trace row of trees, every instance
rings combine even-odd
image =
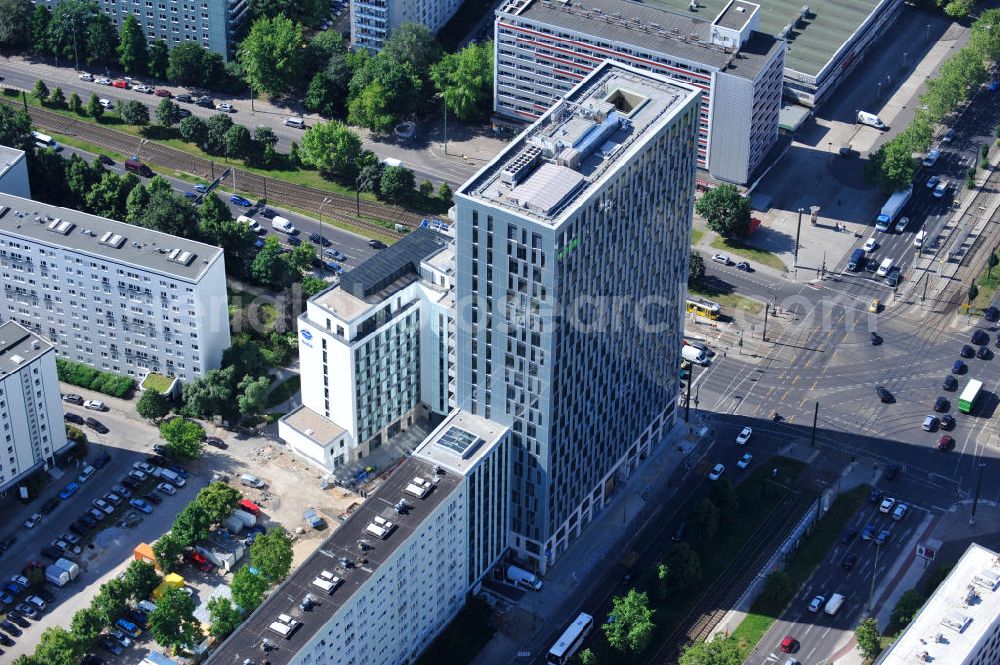
[[[871,157],[866,169],[869,179],[887,193],[911,186],[917,167],[914,155],[926,152],[932,143],[936,125],[940,123],[990,77],[987,65],[1000,59],[1000,31],[993,29],[1000,21],[1000,9],[986,10],[973,24],[968,43],[943,64],[937,77],[928,80],[926,92],[921,96],[918,108],[910,125],[897,136],[883,144]]]
[[[135,379],[109,372],[102,372],[88,365],[63,359],[57,359],[57,370],[59,380],[68,384],[89,389],[119,398],[127,397],[135,387]]]

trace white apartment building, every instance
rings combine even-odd
[[[0,194],[0,269],[4,281],[0,295],[0,321],[14,321],[53,342],[59,357],[139,379],[151,371],[189,381],[220,365],[222,352],[231,345],[223,252],[220,248],[137,226],[6,194]]]
[[[30,198],[30,188],[24,151],[6,146],[0,145],[0,192],[24,198]]]
[[[454,407],[454,249],[449,238],[429,229],[418,229],[344,275],[339,283],[310,299],[298,321],[302,406],[279,420],[279,435],[296,453],[312,463],[329,471],[364,457],[428,413],[444,416]]]
[[[423,25],[432,33],[437,33],[450,19],[462,4],[462,0],[350,0],[351,41],[353,46],[367,49],[372,53],[378,52],[392,33],[405,23],[415,23]]]
[[[481,579],[505,551],[509,516],[508,507],[509,433],[506,427],[462,411],[454,411],[360,506],[208,659],[208,665],[245,665],[246,661],[276,665],[394,665],[413,662],[464,605],[467,593],[478,589]]]
[[[62,406],[53,345],[16,323],[8,321],[0,325],[0,428],[0,495],[3,495],[19,481],[38,469],[52,467],[55,462],[55,455],[69,446],[64,427]]]
[[[1000,662],[1000,554],[973,542],[897,640],[876,659],[876,665],[911,665],[923,663],[935,663],[943,665],[995,665]]]
[[[696,145],[697,165],[721,181],[746,184],[762,169],[765,158],[777,139],[786,43],[759,31],[760,5],[742,0],[730,0],[712,20],[630,0],[509,0],[496,12],[495,33],[494,109],[499,115],[533,122],[605,60],[609,59],[686,84],[700,91]]]
[[[456,192],[457,407],[510,426],[513,452],[512,497],[512,548],[542,571],[572,543],[649,451],[666,437],[674,425],[695,180],[695,149],[701,94],[696,87],[606,60]]]

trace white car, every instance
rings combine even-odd
[[[739,445],[745,445],[750,438],[752,434],[752,428],[748,426],[744,427],[736,438],[736,443]]]
[[[873,234],[865,243],[862,249],[866,252],[871,252],[877,248],[878,244],[874,235]]]
[[[98,509],[110,515],[114,512],[115,508],[104,499],[99,498],[92,501],[92,504]]]
[[[161,492],[169,496],[172,496],[176,494],[176,490],[173,486],[169,484],[164,482],[157,485],[157,489]]]
[[[80,74],[78,78],[83,81],[94,81],[94,77],[91,74],[84,72]]]
[[[96,471],[94,467],[88,464],[82,471],[79,475],[77,479],[80,484],[87,482]]]
[[[110,100],[102,97],[99,101],[99,105],[104,108],[109,110],[114,108],[114,103]]]
[[[718,253],[712,256],[712,260],[717,263],[727,266],[732,265],[733,261],[725,254]]]
[[[933,191],[933,196],[936,198],[942,198],[947,192],[949,188],[949,182],[942,179],[935,187]]]
[[[823,606],[825,602],[825,597],[821,595],[817,595],[809,602],[808,610],[813,613],[818,613]]]
[[[725,469],[724,465],[721,463],[717,463],[708,474],[708,479],[714,481],[719,479],[723,473]]]
[[[895,226],[896,232],[901,233],[906,229],[910,221],[908,217],[901,217],[897,222]]]
[[[108,410],[108,407],[102,401],[98,400],[88,400],[84,402],[84,408],[88,409],[102,412]]]
[[[95,80],[96,83],[100,85],[110,86],[113,83],[110,79],[102,77]]]
[[[885,498],[881,503],[878,510],[882,513],[887,514],[892,510],[896,503],[896,500],[893,498]]]
[[[134,469],[128,473],[128,476],[140,482],[146,480],[147,474],[137,469]]]
[[[147,462],[136,462],[132,465],[134,469],[141,471],[147,474],[153,474],[155,471],[155,467]]]
[[[30,529],[40,522],[42,518],[41,514],[35,513],[30,516],[24,523],[24,527]]]
[[[225,103],[221,103],[216,106],[216,110],[221,111],[227,113],[231,113],[236,112],[234,108],[231,104]]]
[[[134,90],[141,93],[150,94],[153,92],[153,88],[145,84],[139,84],[134,86]]]
[[[737,463],[737,467],[741,469],[747,469],[751,462],[753,457],[751,453],[745,453],[740,459]]]
[[[905,516],[908,510],[908,505],[904,503],[899,503],[895,508],[892,515],[893,520],[899,521]]]

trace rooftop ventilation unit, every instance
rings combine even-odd
[[[115,248],[121,248],[126,241],[126,238],[120,234],[114,233],[109,231],[103,234],[99,240],[100,244]]]
[[[396,524],[380,516],[375,516],[372,522],[366,526],[366,532],[384,541],[396,528]]]
[[[326,570],[322,570],[319,575],[312,580],[311,584],[328,594],[332,594],[343,581],[341,578]]]
[[[8,206],[0,206],[0,218],[4,217],[10,209]]]
[[[95,232],[89,229],[85,229],[81,231],[81,234],[85,235],[92,236],[92,237],[96,235]]]
[[[428,495],[433,488],[433,484],[429,480],[419,477],[414,477],[412,481],[406,486],[405,491],[407,493],[418,498],[423,499]]]
[[[193,253],[185,250],[177,249],[172,249],[168,255],[168,260],[172,262],[187,266],[191,264],[195,257]]]
[[[1000,572],[993,569],[983,569],[972,577],[972,583],[995,592],[998,583],[1000,583]]]
[[[346,569],[350,569],[354,567],[354,562],[346,557],[339,557],[338,561],[342,567]]]
[[[15,364],[20,364],[24,362],[24,358],[19,355],[15,354],[11,356],[10,355],[10,360]]]
[[[941,621],[942,625],[961,634],[971,621],[970,617],[957,611],[953,611],[944,616]]]
[[[397,514],[405,515],[410,511],[411,507],[405,499],[401,499],[395,504],[394,508]]]
[[[51,231],[63,235],[68,235],[75,226],[76,225],[68,221],[56,218],[46,227]]]
[[[269,629],[288,640],[292,635],[302,624],[286,614],[280,614],[277,619],[268,626]]]

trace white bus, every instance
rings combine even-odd
[[[547,654],[547,662],[554,665],[564,665],[570,660],[580,647],[593,626],[593,617],[582,612],[560,637]]]
[[[32,131],[32,134],[35,141],[35,145],[40,148],[51,148],[57,150],[60,148],[59,144],[50,136],[41,133],[36,131]]]

